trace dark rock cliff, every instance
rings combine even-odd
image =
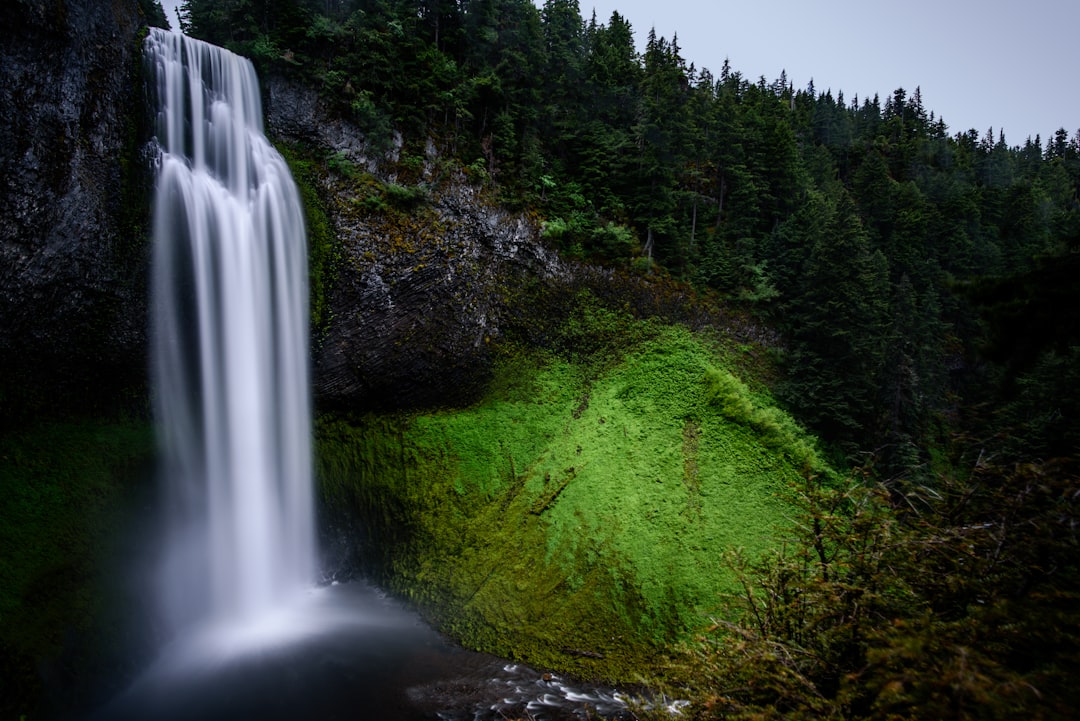
[[[456,185],[433,194],[429,207],[410,224],[389,223],[344,211],[335,216],[344,255],[329,298],[331,320],[316,349],[316,393],[322,402],[349,407],[381,408],[465,403],[480,392],[491,368],[491,342],[500,337],[510,289],[536,278],[553,280],[561,266],[535,239],[535,230],[521,217],[509,216],[474,201],[467,186]],[[348,183],[328,183],[337,198],[348,198]]]
[[[521,215],[508,213],[484,201],[481,193],[451,172],[440,178],[439,157],[429,145],[422,166],[407,183],[386,167],[401,167],[393,162],[384,164],[369,156],[360,130],[324,111],[316,91],[279,77],[264,80],[268,129],[273,136],[336,158],[335,164],[349,170],[322,175],[319,186],[340,252],[329,279],[329,319],[315,346],[315,394],[322,404],[337,407],[373,409],[452,404],[468,401],[482,387],[491,366],[491,342],[500,336],[510,290],[529,282],[553,282],[568,275],[564,264],[538,241],[538,228]],[[406,197],[407,208],[399,212],[394,207],[393,190]],[[373,213],[364,200],[380,208]]]
[[[138,135],[145,111],[140,96],[138,35],[144,22],[137,0],[13,0],[0,6],[0,399],[9,420],[21,410],[45,412],[53,403],[98,405],[145,378],[146,219],[149,208],[149,170],[138,154]]]

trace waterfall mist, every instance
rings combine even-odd
[[[166,555],[160,569],[163,610],[173,632],[192,623],[246,624],[274,612],[315,581],[315,539],[312,483],[307,264],[306,240],[299,196],[285,162],[264,137],[258,81],[250,61],[221,48],[179,34],[151,28],[145,47],[156,85],[158,161],[153,231],[152,322],[152,378],[168,498]]]

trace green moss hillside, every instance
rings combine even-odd
[[[724,611],[725,596],[736,588],[723,560],[733,548],[755,557],[774,544],[789,515],[781,494],[800,473],[821,470],[808,439],[762,395],[754,394],[727,370],[729,350],[683,328],[623,319],[620,352],[566,353],[505,348],[484,400],[464,409],[353,418],[323,417],[317,424],[319,476],[328,504],[359,516],[373,542],[368,559],[391,588],[417,602],[439,626],[468,645],[585,676],[627,680],[639,679],[657,653]],[[586,334],[593,319],[569,321],[563,339]],[[604,329],[611,330],[612,318],[603,317]]]

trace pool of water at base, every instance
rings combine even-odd
[[[296,608],[247,628],[211,629],[186,635],[184,641],[164,650],[158,660],[123,692],[89,717],[93,721],[217,721],[249,719],[264,721],[319,721],[365,719],[384,721],[490,721],[521,718],[539,721],[566,721],[589,718],[632,719],[627,696],[613,688],[578,683],[530,667],[461,648],[430,628],[420,617],[367,583],[352,582],[316,589]]]

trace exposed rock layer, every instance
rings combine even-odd
[[[139,125],[145,125],[139,78],[140,60],[138,35],[143,22],[136,0],[105,2],[98,0],[14,0],[0,8],[0,370],[3,374],[0,396],[9,407],[27,407],[39,411],[60,399],[81,404],[105,398],[145,376],[145,218],[149,210],[138,202],[148,197],[137,157]]]
[[[277,76],[266,81],[268,130],[276,137],[334,157],[336,165],[347,169],[322,176],[319,189],[329,214],[340,253],[329,280],[329,319],[315,347],[315,392],[321,403],[338,407],[366,408],[411,407],[465,402],[478,392],[490,369],[490,343],[499,337],[509,289],[533,279],[549,280],[566,273],[555,254],[538,243],[538,228],[521,215],[510,214],[484,201],[482,194],[458,176],[440,177],[439,157],[430,145],[421,169],[406,182],[371,158],[360,130],[326,112],[316,91]],[[362,200],[385,206],[382,196],[389,186],[413,199],[409,208],[382,207],[374,213]]]

